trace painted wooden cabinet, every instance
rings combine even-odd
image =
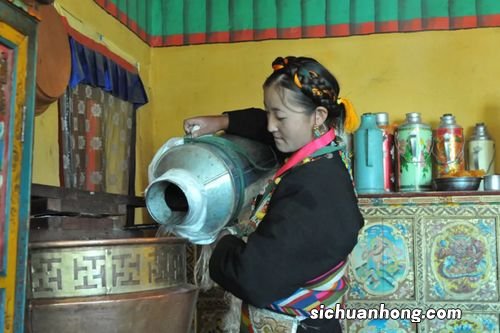
[[[34,107],[36,40],[36,20],[19,8],[4,0],[0,0],[0,327],[2,332],[24,332],[24,324],[28,226],[29,220]]]
[[[419,196],[399,195],[376,197],[364,197],[360,199],[360,206],[365,219],[365,226],[360,234],[359,243],[351,255],[349,274],[351,288],[349,292],[346,309],[378,309],[383,302],[386,309],[451,309],[458,308],[462,310],[462,318],[458,320],[421,320],[416,318],[403,320],[348,320],[344,322],[347,332],[373,333],[377,332],[392,333],[415,332],[461,333],[472,332],[483,333],[500,332],[499,317],[500,310],[498,253],[500,245],[497,235],[500,229],[500,192],[480,192],[463,194],[457,192],[444,195],[433,193]]]

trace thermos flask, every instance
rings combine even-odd
[[[433,138],[433,154],[435,159],[434,163],[435,175],[436,178],[440,178],[465,170],[464,149],[465,140],[464,139],[463,128],[456,123],[455,117],[451,114],[444,114],[440,119],[439,127],[436,129]]]
[[[398,127],[395,138],[397,171],[397,190],[401,192],[416,192],[420,191],[431,190],[432,174],[432,160],[431,156],[432,134],[430,126],[422,122],[420,113],[412,112],[414,113],[407,113],[405,122]]]
[[[474,131],[468,143],[468,170],[484,170],[487,175],[495,174],[495,143],[491,137],[488,134],[486,127],[483,123],[477,123],[475,126]]]
[[[359,128],[354,134],[354,172],[355,188],[359,194],[378,193],[384,192],[383,163],[383,153],[382,148],[383,138],[383,134],[376,124],[376,118],[375,114],[369,113],[364,113],[361,118],[361,124]]]
[[[384,112],[376,113],[376,122],[378,127],[382,130],[383,138],[382,148],[383,152],[383,167],[384,189],[385,192],[390,192],[394,190],[394,170],[393,166],[394,158],[394,136],[392,131],[389,125],[389,118],[388,113]]]

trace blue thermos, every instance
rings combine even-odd
[[[383,156],[383,131],[377,126],[376,119],[376,115],[371,113],[364,113],[361,118],[361,124],[359,128],[354,134],[354,176],[355,188],[359,194],[380,193],[384,192]]]

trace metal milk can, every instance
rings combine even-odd
[[[433,153],[435,160],[434,166],[435,170],[435,177],[440,178],[461,171],[465,169],[464,150],[465,139],[464,139],[463,128],[456,123],[455,117],[451,114],[444,114],[440,119],[439,127],[436,129],[433,139]]]
[[[378,127],[376,123],[376,118],[375,114],[369,113],[364,113],[361,118],[361,124],[359,128],[354,134],[354,174],[355,188],[359,194],[370,193],[379,193],[384,192],[383,163],[383,153],[382,149],[383,137],[382,132]]]
[[[477,123],[475,126],[474,131],[468,143],[468,170],[479,170],[481,169],[485,171],[487,175],[495,174],[495,142],[488,134],[486,127],[483,123]]]
[[[267,183],[268,179],[273,175],[278,165],[277,157],[270,147],[261,143],[238,136],[223,134],[224,135],[202,136],[195,139],[183,138],[174,138],[168,141],[158,150],[149,166],[149,184],[145,193],[146,206],[151,217],[160,224],[159,232],[173,232],[176,236],[186,238],[192,243],[201,245],[213,243],[222,228],[240,218],[246,218],[250,212],[252,200]]]
[[[432,179],[432,161],[431,156],[432,132],[429,125],[422,123],[420,113],[407,113],[405,122],[398,127],[395,138],[397,171],[397,190],[401,192],[409,192],[430,190]]]
[[[384,189],[386,192],[390,192],[394,190],[394,169],[393,165],[394,159],[394,136],[389,126],[389,120],[388,113],[384,112],[379,112],[381,113],[376,113],[376,122],[378,127],[382,130],[383,136],[383,141],[382,145],[383,153],[383,167]]]

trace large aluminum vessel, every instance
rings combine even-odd
[[[215,135],[203,136],[197,139],[181,138],[173,138],[158,150],[149,167],[149,178],[150,182],[145,195],[147,208],[151,216],[161,225],[160,232],[165,231],[171,232],[196,244],[209,244],[213,242],[222,228],[238,219],[248,215],[252,200],[265,185],[278,166],[278,159],[270,147],[255,141],[236,136],[224,134],[220,136]]]

